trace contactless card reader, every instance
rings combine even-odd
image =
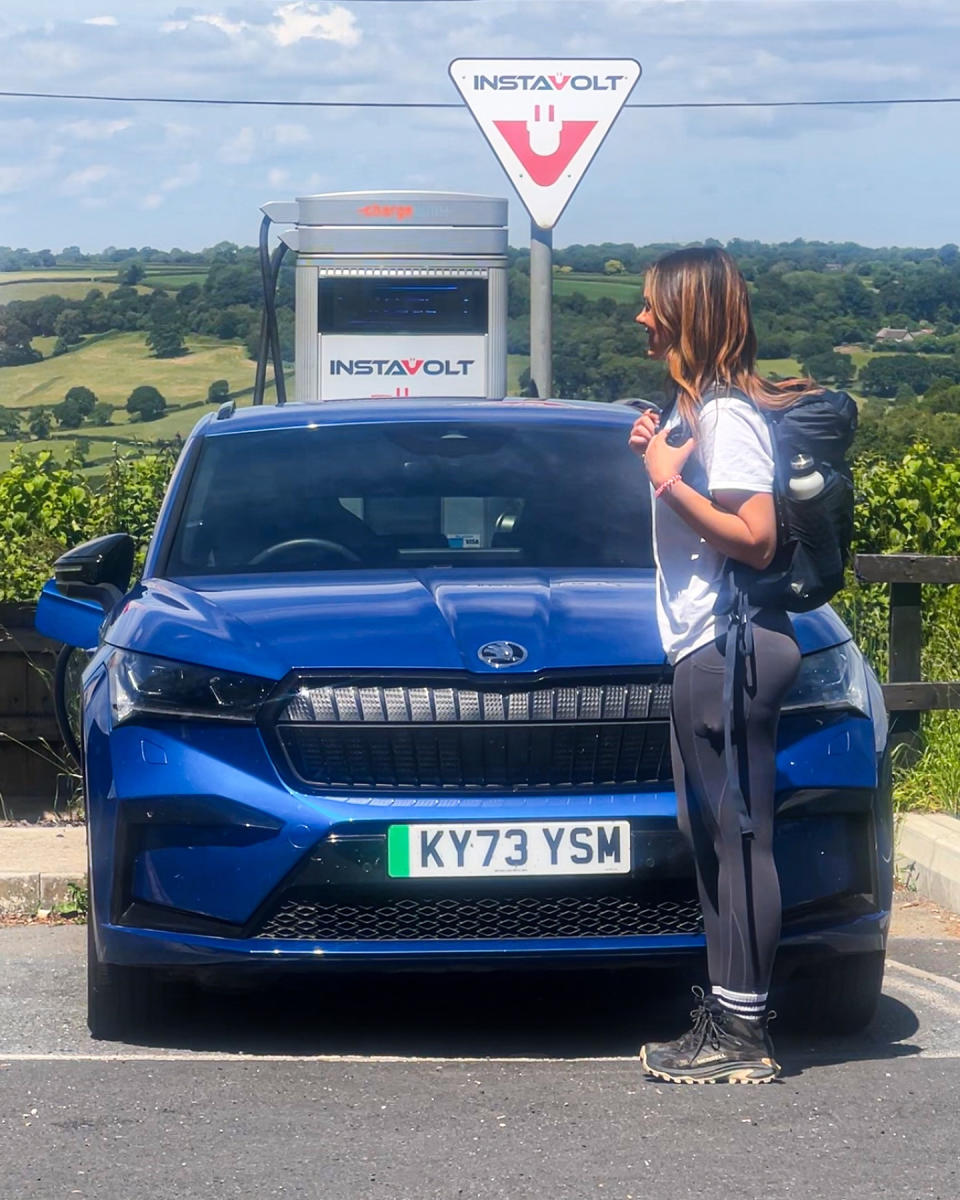
[[[293,226],[279,236],[296,254],[295,398],[299,401],[372,397],[505,397],[507,382],[507,200],[459,193],[399,191],[330,193],[263,205],[262,210],[272,221]]]

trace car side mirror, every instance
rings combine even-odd
[[[57,559],[54,565],[54,576],[57,589],[66,598],[96,601],[108,613],[128,590],[134,562],[134,541],[128,533],[116,533],[96,538],[71,549]]]

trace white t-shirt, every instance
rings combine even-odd
[[[726,556],[706,542],[663,500],[653,501],[653,543],[657,572],[657,617],[666,657],[671,664],[726,632],[727,618],[717,618],[713,611],[720,589]],[[773,493],[774,465],[770,432],[765,419],[743,393],[716,396],[708,394],[699,411],[698,445],[684,468],[684,481],[705,496],[724,490]],[[676,408],[662,428],[670,429],[681,422]]]

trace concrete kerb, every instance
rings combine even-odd
[[[69,874],[0,872],[0,916],[32,916],[40,912],[51,911],[69,906],[72,902],[73,889],[86,889],[86,874]]]
[[[896,863],[899,880],[907,889],[915,891],[921,896],[955,913],[960,913],[960,819],[946,814],[924,813],[908,813],[898,820],[896,845],[897,851]]]
[[[0,827],[0,916],[32,916],[39,911],[55,909],[70,902],[73,887],[86,887],[85,829],[81,828],[53,827]],[[960,819],[946,814],[909,813],[897,818],[896,863],[899,882],[906,888],[954,913],[960,913]]]
[[[30,916],[70,905],[75,898],[72,894],[74,888],[86,888],[86,832],[83,826],[57,825],[0,825],[0,916]]]

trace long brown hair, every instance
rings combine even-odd
[[[737,388],[747,395],[758,407],[779,408],[792,404],[799,395],[816,388],[812,380],[793,380],[781,386],[760,376],[756,370],[757,343],[746,282],[731,256],[718,247],[687,248],[666,254],[651,267],[646,276],[645,296],[665,348],[664,359],[677,389],[677,406],[684,421],[696,429],[697,415],[705,391],[712,386]]]

